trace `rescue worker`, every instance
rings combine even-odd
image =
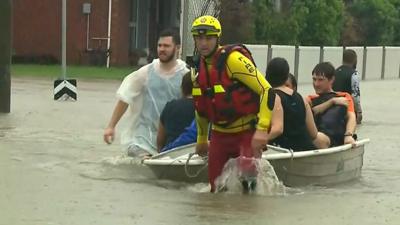
[[[252,160],[246,159],[259,158],[268,141],[268,131],[270,124],[272,106],[268,105],[268,92],[271,87],[261,72],[257,69],[244,48],[240,45],[220,46],[219,42],[222,32],[220,22],[212,16],[206,15],[194,20],[191,30],[200,59],[196,62],[197,72],[192,74],[193,86],[192,96],[193,96],[196,110],[195,114],[197,129],[197,136],[196,153],[202,156],[208,155],[208,174],[212,192],[216,191],[215,179],[220,175],[225,164],[229,159],[238,157],[239,167],[242,174],[242,184],[245,189],[253,189],[255,185],[256,170]],[[211,122],[210,142],[208,144],[209,128]]]

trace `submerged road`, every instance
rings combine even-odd
[[[194,225],[207,224],[250,224],[311,225],[316,224],[333,225],[342,224],[355,225],[400,224],[400,143],[398,139],[400,132],[400,105],[397,101],[400,97],[400,80],[366,81],[361,83],[364,123],[357,128],[359,137],[372,139],[366,148],[361,179],[352,182],[331,187],[308,187],[288,191],[287,195],[263,196],[253,196],[225,194],[208,194],[206,184],[191,185],[155,180],[145,167],[137,165],[125,156],[117,142],[112,145],[105,145],[102,140],[103,129],[108,121],[115,103],[115,91],[120,83],[115,81],[78,81],[78,102],[56,102],[52,100],[52,80],[25,78],[12,78],[11,114],[0,114],[0,225],[29,225],[146,224],[190,224]],[[313,92],[311,85],[299,85],[299,93],[308,94]]]

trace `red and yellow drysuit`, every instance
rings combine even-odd
[[[209,123],[212,123],[208,159],[208,163],[209,181],[211,185],[211,192],[215,191],[215,186],[214,181],[220,175],[225,164],[229,158],[234,158],[240,156],[253,157],[253,152],[251,146],[251,140],[256,129],[265,131],[269,129],[271,118],[271,107],[267,107],[268,97],[268,91],[271,87],[249,58],[236,49],[229,53],[225,52],[224,47],[219,47],[213,55],[207,58],[201,57],[197,77],[193,78],[194,84],[192,94],[195,101],[197,130],[198,134],[197,139],[197,144],[207,143],[208,139]],[[221,62],[220,57],[225,54],[226,60]]]

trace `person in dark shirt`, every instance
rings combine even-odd
[[[336,146],[344,144],[355,144],[356,137],[354,134],[356,126],[356,116],[355,116],[353,100],[350,94],[343,92],[335,92],[332,88],[333,81],[335,80],[335,69],[330,62],[323,62],[316,65],[312,72],[313,85],[316,94],[308,96],[308,102],[310,105],[313,112],[316,125],[319,131],[329,136],[330,140],[331,146]]]
[[[186,127],[184,132],[179,135],[176,139],[171,142],[170,142],[163,147],[160,151],[161,152],[167,151],[175,148],[193,143],[195,143],[197,139],[197,129],[196,124],[194,119],[193,122],[189,125],[191,126]]]
[[[157,137],[157,146],[159,153],[162,148],[170,143],[176,139],[180,134],[184,132],[186,127],[190,125],[194,119],[194,106],[192,96],[191,94],[193,85],[190,72],[189,72],[183,76],[181,86],[182,98],[173,100],[167,103],[164,108],[161,114],[160,119]]]
[[[346,49],[343,53],[343,64],[335,70],[335,79],[333,83],[333,90],[335,91],[346,92],[351,95],[353,99],[355,112],[356,116],[356,120],[357,124],[361,124],[362,118],[362,110],[360,100],[360,78],[356,69],[357,61],[357,55],[355,51],[351,49]]]
[[[266,74],[266,78],[273,88],[275,94],[275,101],[272,118],[272,125],[269,133],[270,143],[281,147],[298,151],[311,150],[317,148],[325,148],[329,147],[330,143],[328,136],[318,131],[314,122],[311,108],[299,93],[294,89],[288,87],[289,69],[289,65],[285,59],[277,57],[271,60],[267,67]],[[292,80],[289,86],[294,88],[296,83]]]
[[[295,91],[297,91],[297,81],[295,76],[291,73],[290,72],[287,81],[286,79],[285,86]]]

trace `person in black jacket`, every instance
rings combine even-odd
[[[350,94],[353,98],[354,106],[356,117],[357,124],[361,124],[362,118],[362,110],[360,100],[360,79],[358,73],[356,69],[357,61],[357,55],[355,51],[351,49],[346,49],[343,53],[343,65],[337,68],[335,72],[335,79],[333,83],[333,90],[335,91],[346,92]]]

